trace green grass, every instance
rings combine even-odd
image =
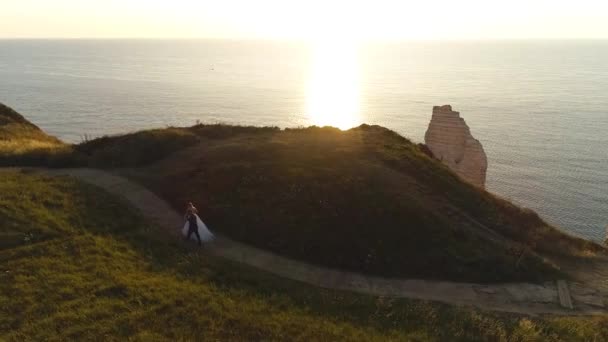
[[[48,135],[15,111],[0,103],[0,166],[78,167],[121,168],[144,166],[164,158],[175,152],[198,143],[206,139],[221,139],[249,133],[253,134],[279,130],[275,127],[258,127],[234,126],[218,124],[208,125],[198,125],[188,128],[170,127],[163,129],[153,129],[140,131],[122,135],[105,136],[94,139],[87,139],[77,144],[67,144],[54,137]]]
[[[289,257],[324,266],[383,276],[482,282],[537,281],[566,277],[551,260],[555,256],[568,258],[602,253],[606,250],[594,243],[572,237],[548,225],[535,214],[465,183],[438,161],[433,159],[424,148],[385,128],[365,125],[344,132],[333,128],[279,129],[275,127],[260,128],[223,125],[197,125],[192,127],[157,129],[96,139],[73,145],[62,144],[46,148],[31,148],[21,152],[18,144],[13,144],[8,155],[0,156],[0,165],[83,166],[113,169],[143,183],[180,210],[187,200],[195,202],[212,228],[233,238]],[[6,120],[27,126],[24,119],[11,111]]]
[[[345,132],[331,128],[316,128],[260,131],[215,139],[203,139],[200,143],[149,166],[122,172],[152,189],[180,210],[188,200],[194,201],[211,228],[244,242],[294,258],[329,267],[385,276],[483,282],[510,281],[536,281],[564,277],[555,265],[545,260],[550,255],[574,256],[605,252],[601,246],[569,236],[548,225],[532,212],[524,210],[461,181],[457,176],[410,141],[382,127],[365,125]]]
[[[118,136],[107,136],[74,145],[74,152],[86,166],[106,168],[121,167],[135,167],[144,166],[164,158],[178,151],[201,142],[204,139],[221,139],[251,132],[264,132],[277,130],[272,127],[264,128],[218,125],[199,125],[188,128],[171,127],[163,129],[146,130]]]
[[[279,278],[208,256],[197,249],[187,248],[177,241],[168,240],[166,234],[143,220],[138,213],[119,199],[69,178],[51,178],[11,171],[0,171],[0,266],[0,340],[15,341],[44,340],[138,340],[144,341],[209,340],[285,340],[320,341],[343,340],[373,341],[400,340],[433,341],[587,341],[608,339],[608,317],[531,318],[519,315],[499,314],[420,301],[383,298],[319,289]]]
[[[1,103],[0,104],[0,141],[15,140],[31,140],[50,143],[59,143],[60,141],[54,137],[48,135],[11,108]]]
[[[11,108],[0,103],[0,166],[19,165],[43,165],[61,163],[66,163],[67,157],[72,158],[71,148],[58,139],[48,135]]]

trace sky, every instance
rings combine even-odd
[[[185,38],[318,39],[393,40],[408,39],[436,40],[449,39],[608,39],[608,0],[579,0],[575,1],[553,0],[423,0],[416,1],[374,0],[306,0],[302,1],[280,0],[165,0],[0,0],[0,38]]]

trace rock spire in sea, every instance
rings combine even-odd
[[[433,107],[432,117],[425,135],[425,143],[432,152],[434,156],[445,164],[463,179],[481,188],[485,187],[487,164],[487,158],[481,143],[471,135],[470,130],[463,118],[460,117],[460,113],[452,110],[450,105]]]

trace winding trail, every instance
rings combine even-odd
[[[388,279],[329,269],[300,262],[287,258],[231,240],[223,236],[219,237],[205,249],[210,254],[248,265],[279,276],[320,287],[381,296],[437,301],[449,304],[471,306],[488,310],[536,315],[541,314],[570,315],[591,315],[608,313],[608,292],[592,288],[580,283],[560,281],[541,284],[521,283],[491,284],[483,284],[403,279]],[[59,169],[41,171],[51,175],[67,175],[102,188],[109,192],[123,197],[142,212],[143,216],[177,236],[180,232],[182,217],[166,202],[142,186],[122,177],[101,170],[91,169]]]

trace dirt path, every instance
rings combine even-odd
[[[408,298],[437,301],[457,305],[468,305],[488,310],[530,314],[588,315],[608,313],[608,291],[602,288],[596,289],[575,282],[548,282],[542,285],[525,283],[495,284],[488,285],[482,284],[416,280],[387,279],[328,269],[296,261],[233,241],[223,236],[218,236],[217,240],[212,243],[205,250],[214,255],[252,266],[279,276],[321,287],[381,296]],[[124,197],[147,218],[178,236],[183,218],[163,200],[142,186],[123,178],[100,170],[84,169],[45,170],[50,175],[68,175],[100,187],[111,193]],[[571,304],[573,309],[566,308]]]

